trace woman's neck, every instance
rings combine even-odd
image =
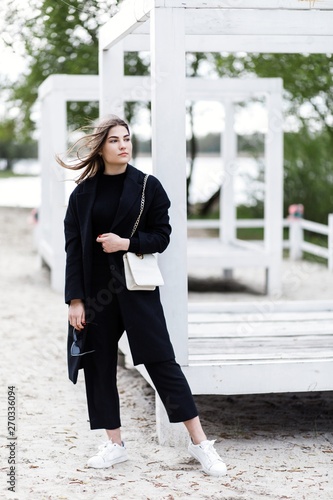
[[[105,165],[104,170],[104,175],[118,175],[126,172],[127,167],[127,163],[126,165]]]

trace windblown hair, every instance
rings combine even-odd
[[[71,146],[67,152],[67,156],[70,156],[74,151],[77,160],[74,165],[65,163],[57,154],[56,157],[57,162],[63,167],[72,170],[84,170],[75,182],[79,183],[86,179],[94,176],[99,171],[104,169],[104,162],[99,153],[108,135],[110,129],[116,126],[124,126],[130,134],[130,132],[128,124],[116,115],[111,115],[101,120],[95,127],[92,133],[87,134],[75,142],[73,146]],[[85,126],[78,130],[84,131],[91,130],[92,126]]]

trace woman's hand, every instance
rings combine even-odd
[[[81,330],[84,328],[85,324],[85,309],[83,301],[80,299],[73,299],[70,303],[68,313],[68,317],[70,325],[74,327],[77,330]]]
[[[104,252],[109,253],[113,253],[119,251],[127,251],[129,247],[130,241],[128,238],[122,238],[114,233],[105,233],[97,237],[96,241],[101,244]]]

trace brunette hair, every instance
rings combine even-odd
[[[75,142],[73,146],[71,146],[67,152],[67,156],[75,152],[75,155],[78,161],[73,165],[67,164],[56,154],[56,160],[62,167],[73,170],[84,170],[75,182],[79,183],[88,178],[93,177],[96,173],[104,168],[104,162],[99,153],[108,135],[110,129],[116,126],[124,126],[130,135],[130,132],[128,124],[116,115],[111,115],[99,121],[95,126],[93,132],[87,134]],[[78,130],[85,131],[91,130],[93,125],[87,125]]]

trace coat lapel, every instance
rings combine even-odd
[[[86,248],[85,249],[88,254],[91,249],[87,249],[88,242],[92,242],[92,210],[95,199],[99,177],[104,174],[102,172],[98,172],[97,174],[85,182],[84,189],[77,196],[77,209],[80,222],[81,232],[81,236]],[[114,232],[124,218],[129,212],[132,206],[140,200],[142,192],[143,175],[141,171],[128,164],[127,169],[127,173],[125,179],[122,193],[116,215],[111,226],[110,232]]]
[[[92,210],[95,199],[98,181],[99,177],[102,173],[97,173],[94,177],[90,178],[85,184],[82,192],[78,194],[77,199],[77,204],[78,216],[80,221],[80,225],[82,233],[81,236],[84,242],[91,241],[92,231],[91,218],[92,214]]]

